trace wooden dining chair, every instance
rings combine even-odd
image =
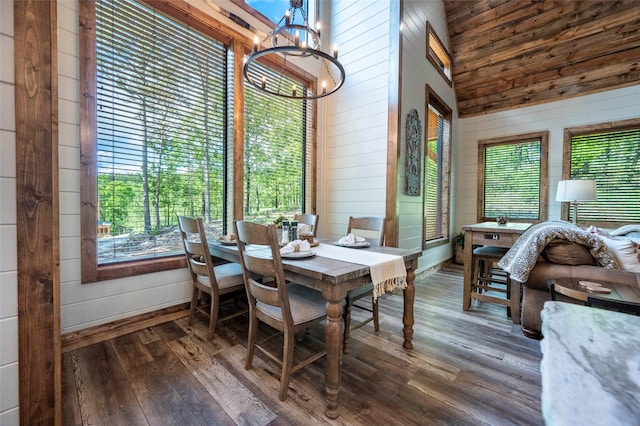
[[[317,233],[318,222],[319,216],[315,214],[303,214],[295,213],[294,216],[294,220],[300,223],[306,224],[311,226],[313,235],[315,236],[319,235]]]
[[[207,340],[212,340],[214,335],[220,308],[220,296],[238,291],[236,297],[236,309],[230,314],[219,319],[222,321],[245,313],[248,311],[239,309],[239,296],[244,290],[244,281],[241,266],[237,263],[226,263],[214,266],[210,253],[202,219],[195,219],[183,216],[178,216],[178,221],[187,263],[192,278],[193,288],[188,324],[192,326],[197,312],[209,317],[209,323],[207,335]],[[209,294],[210,299],[208,310],[203,302],[203,293]]]
[[[359,287],[348,292],[345,300],[345,304],[343,316],[344,320],[343,353],[349,353],[349,341],[350,331],[361,327],[369,322],[373,321],[375,331],[379,331],[379,323],[378,302],[373,297],[373,283]],[[357,236],[364,238],[373,246],[383,246],[385,241],[385,228],[386,218],[382,217],[354,217],[350,216],[348,221],[347,230],[347,234],[352,233]],[[357,308],[371,313],[372,315],[354,325],[351,325],[351,312],[352,308]],[[354,303],[365,297],[370,297],[371,301],[371,307]]]
[[[245,221],[236,221],[234,224],[249,305],[250,316],[247,353],[244,369],[250,370],[256,349],[281,366],[280,390],[279,395],[280,400],[285,400],[287,393],[291,374],[325,355],[326,349],[315,353],[294,365],[293,354],[296,333],[304,330],[313,324],[326,319],[326,301],[320,292],[297,284],[286,282],[276,231],[274,225],[267,226]],[[258,322],[259,320],[283,333],[284,339],[282,360],[275,356],[267,349],[257,342]],[[258,244],[265,247],[255,249]],[[251,245],[249,250],[246,245]]]

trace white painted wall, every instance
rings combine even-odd
[[[317,204],[321,223],[320,232],[322,237],[337,238],[344,235],[349,215],[367,215],[384,216],[386,207],[386,178],[388,89],[389,61],[389,0],[362,0],[358,1],[338,1],[323,5],[331,8],[330,41],[339,45],[339,59],[346,71],[345,85],[336,93],[319,101],[318,106],[324,123],[320,120],[318,142],[318,181]]]
[[[422,247],[422,219],[423,187],[420,196],[409,196],[405,194],[406,118],[412,109],[417,110],[422,128],[422,155],[424,155],[424,140],[426,123],[425,112],[425,88],[427,84],[453,111],[452,129],[457,127],[457,114],[454,90],[427,59],[426,52],[426,22],[428,21],[442,42],[448,47],[448,39],[444,7],[441,1],[427,1],[411,0],[404,2],[403,16],[402,91],[400,122],[401,137],[399,141],[400,153],[398,172],[399,234],[399,246],[406,248]],[[445,244],[425,250],[419,261],[418,271],[438,265],[451,257],[452,244]],[[455,138],[452,142],[452,160],[456,145]],[[453,195],[449,209],[453,216]],[[424,174],[424,161],[420,167]],[[452,216],[450,223],[454,222]]]
[[[12,426],[19,424],[19,404],[18,386],[19,380],[18,361],[17,270],[16,211],[15,135],[14,70],[14,44],[13,1],[0,1],[0,208],[0,425]]]
[[[59,133],[60,194],[61,312],[61,333],[66,333],[186,302],[190,299],[191,282],[186,269],[176,270],[113,280],[82,284],[80,278],[81,267],[80,252],[80,152],[79,111],[78,2],[74,0],[62,0],[58,2],[59,86]]]
[[[458,146],[455,161],[457,171],[454,191],[456,203],[455,216],[455,227],[458,231],[464,225],[477,222],[476,212],[477,198],[476,190],[477,178],[477,140],[494,138],[538,131],[549,131],[549,220],[560,219],[560,203],[555,201],[556,188],[562,173],[562,147],[565,128],[601,123],[640,117],[640,85],[629,87],[533,106],[467,118],[459,120],[457,140]]]

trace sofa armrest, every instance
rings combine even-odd
[[[537,263],[531,272],[527,281],[524,285],[527,287],[547,291],[547,281],[552,278],[581,278],[587,280],[596,281],[600,280],[605,281],[613,281],[625,284],[640,286],[640,274],[622,270],[613,269],[609,269],[597,266],[585,265],[560,265],[542,261]]]

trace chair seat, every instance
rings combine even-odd
[[[509,249],[508,248],[489,246],[481,246],[483,247],[478,247],[473,250],[473,255],[476,256],[490,257],[498,259],[502,258],[506,253]]]
[[[214,267],[214,270],[219,290],[223,290],[233,288],[240,286],[244,287],[244,282],[241,265],[234,263],[228,263],[220,265]],[[198,276],[197,281],[204,286],[210,287],[210,281],[208,276]]]
[[[320,292],[297,284],[288,284],[287,289],[292,316],[293,321],[295,325],[304,323],[326,316],[326,301]],[[256,308],[261,312],[279,321],[283,321],[281,309],[277,307],[258,302],[257,300]]]

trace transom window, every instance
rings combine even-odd
[[[427,21],[426,25],[427,31],[427,58],[451,86],[452,83],[452,61],[451,56],[446,48],[433,29],[431,25]]]
[[[563,179],[595,179],[597,200],[592,202],[579,202],[578,207],[578,215],[582,223],[609,228],[616,228],[625,224],[640,222],[640,118],[622,121],[567,129],[565,133],[564,150],[566,154],[563,166]],[[568,220],[572,220],[573,209],[569,209],[565,204],[563,208],[562,217]]]
[[[506,215],[510,220],[519,221],[541,221],[547,219],[548,177],[548,132],[542,132],[494,139],[479,141],[478,187],[479,193],[478,217],[480,221],[494,221],[498,215]]]

